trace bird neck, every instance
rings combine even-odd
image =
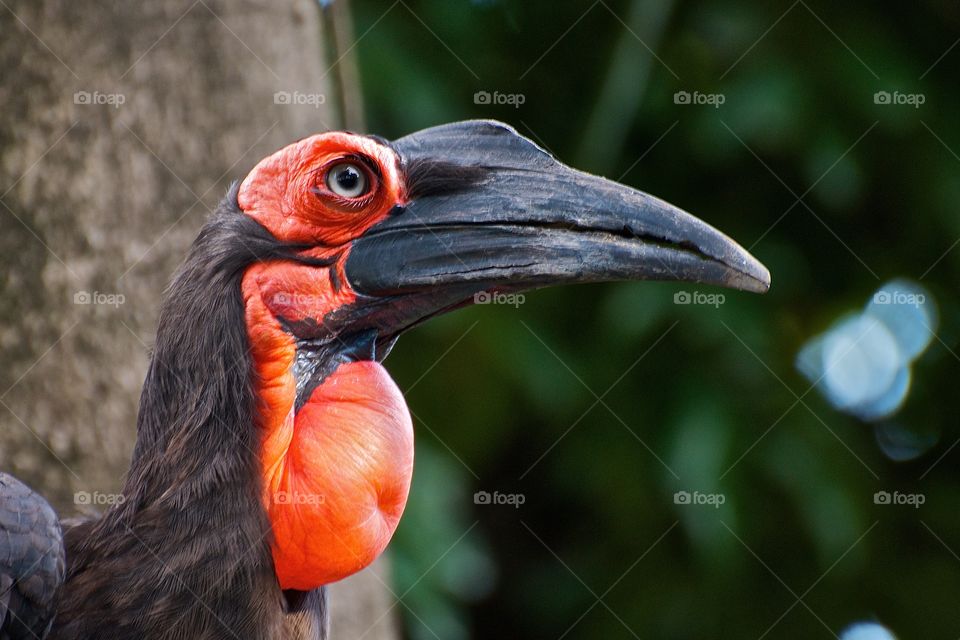
[[[384,550],[397,526],[409,492],[413,461],[412,421],[400,391],[373,354],[374,337],[366,333],[350,336],[323,336],[316,329],[329,314],[351,303],[355,295],[324,269],[282,261],[255,264],[247,270],[242,285],[258,406],[262,500],[272,531],[272,556],[277,577],[283,589],[308,590],[342,579],[366,567]]]
[[[155,346],[141,396],[137,440],[121,503],[113,506],[100,519],[67,530],[68,573],[53,637],[108,637],[101,632],[110,628],[111,638],[233,637],[260,638],[282,637],[286,605],[273,570],[269,546],[270,524],[261,503],[260,442],[255,428],[256,402],[240,281],[250,262],[277,254],[276,241],[258,224],[235,209],[235,195],[228,198],[200,234],[171,285],[161,311]]]
[[[413,448],[410,418],[398,388],[355,338],[328,341],[298,338],[269,292],[270,274],[290,277],[293,270],[272,271],[290,259],[292,251],[237,208],[234,190],[203,229],[167,292],[141,397],[135,448],[121,500],[97,519],[73,525],[64,532],[69,567],[51,638],[100,637],[107,628],[115,638],[238,637],[260,639],[325,635],[324,590],[315,588],[361,569],[381,552],[399,519],[409,488]],[[321,280],[312,266],[312,282]]]

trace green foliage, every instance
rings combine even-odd
[[[424,0],[395,4],[353,0],[359,51],[370,130],[391,137],[440,122],[478,117],[503,119],[565,160],[668,199],[733,235],[771,269],[774,288],[764,297],[726,291],[722,306],[675,305],[674,293],[698,288],[666,284],[617,284],[534,292],[521,307],[477,307],[431,322],[402,339],[388,363],[417,417],[418,456],[413,495],[392,549],[409,635],[414,638],[607,638],[830,637],[855,620],[877,618],[903,637],[935,638],[960,636],[956,597],[960,590],[960,495],[955,398],[958,328],[956,284],[960,271],[960,123],[957,119],[960,45],[938,60],[956,40],[960,14],[956,3],[700,2],[689,3]],[[900,464],[884,458],[869,427],[831,409],[793,368],[799,347],[896,275],[918,279],[937,296],[941,312],[939,339],[915,365],[912,391],[900,422],[940,434],[940,444],[920,459]],[[874,504],[879,490],[924,493],[921,509]],[[478,490],[524,494],[523,506],[473,504]],[[474,104],[477,91],[524,94],[521,107]],[[920,107],[874,103],[877,91],[925,95]],[[721,106],[675,104],[677,91],[724,95]],[[720,506],[675,504],[678,490],[726,497]]]

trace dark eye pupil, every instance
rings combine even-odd
[[[351,167],[347,167],[338,172],[336,179],[337,184],[346,191],[351,191],[357,187],[361,179],[358,171]]]

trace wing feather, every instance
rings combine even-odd
[[[43,639],[49,631],[55,610],[56,599],[64,578],[64,550],[61,527],[54,511],[44,499],[12,476],[0,472],[0,640]]]

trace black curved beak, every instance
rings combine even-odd
[[[480,292],[525,290],[560,284],[620,280],[673,280],[708,284],[761,293],[770,287],[770,275],[766,268],[730,238],[691,215],[646,193],[567,167],[511,127],[495,121],[464,121],[423,130],[394,142],[407,182],[409,202],[353,243],[346,264],[346,279],[367,304],[379,309],[372,321],[382,333],[395,334],[427,317],[470,302]]]

